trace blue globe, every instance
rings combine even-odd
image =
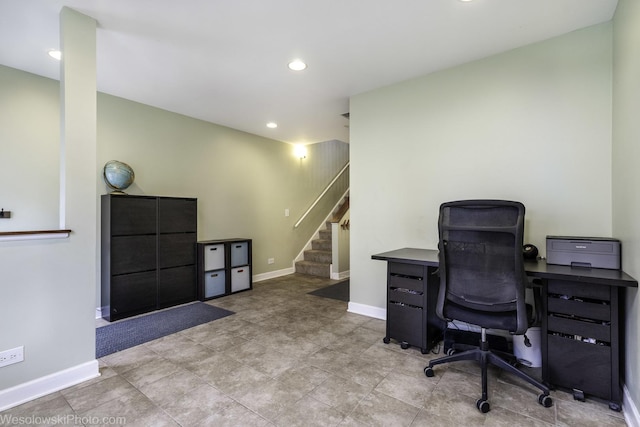
[[[104,180],[108,187],[114,190],[114,192],[122,192],[134,182],[135,176],[133,169],[126,163],[114,160],[110,160],[105,165],[103,171]]]

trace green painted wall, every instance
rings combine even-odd
[[[445,201],[470,198],[517,199],[526,205],[526,241],[534,244],[545,254],[545,235],[611,235],[611,131],[612,27],[606,23],[481,60],[355,96],[351,100],[351,302],[385,309],[385,263],[371,260],[372,254],[403,247],[437,248],[437,208]]]
[[[640,181],[640,170],[637,165],[640,158],[640,122],[637,117],[640,110],[640,53],[638,49],[640,45],[640,3],[633,0],[620,0],[614,17],[613,106],[613,227],[614,235],[622,240],[623,269],[637,279],[640,279],[640,193],[637,188]],[[626,346],[626,367],[625,380],[629,395],[636,408],[640,408],[640,363],[639,346],[640,304],[637,288],[625,291],[625,300],[627,315],[625,340]]]
[[[344,183],[328,195],[325,205],[319,208],[320,212],[296,229],[292,227],[306,209],[340,170],[348,160],[348,144],[333,141],[310,145],[305,160],[294,157],[292,145],[276,141],[100,93],[98,99],[98,164],[102,165],[113,158],[130,164],[136,173],[136,182],[127,192],[137,194],[198,197],[198,235],[200,240],[239,237],[253,238],[253,275],[291,268],[292,261],[333,206],[346,188]],[[98,178],[98,193],[108,193],[108,187]],[[267,265],[267,258],[275,258],[275,264]],[[285,218],[285,209],[289,209],[290,216]]]

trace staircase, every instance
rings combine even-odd
[[[326,229],[319,230],[319,238],[311,241],[311,250],[304,250],[304,260],[295,263],[295,271],[298,273],[330,278],[330,268],[332,261],[332,241],[331,222],[326,222]]]
[[[330,278],[331,276],[332,252],[332,222],[339,222],[343,215],[349,208],[349,199],[347,196],[343,203],[334,213],[330,221],[325,222],[325,229],[319,230],[319,237],[311,241],[311,249],[304,251],[304,260],[295,262],[295,272],[304,274]]]

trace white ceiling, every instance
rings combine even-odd
[[[0,64],[59,80],[59,64],[47,55],[48,50],[59,47],[59,11],[65,5],[97,20],[97,85],[99,91],[266,137],[292,143],[310,143],[336,139],[349,142],[348,120],[341,115],[348,112],[350,96],[610,20],[617,5],[617,0],[477,0],[470,2],[453,0],[0,0]],[[298,56],[308,63],[308,69],[299,73],[288,70],[287,63]],[[267,121],[278,122],[278,129],[267,129]]]

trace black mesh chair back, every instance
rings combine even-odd
[[[483,327],[501,329],[517,334],[523,334],[528,327],[527,311],[525,301],[525,290],[527,282],[522,252],[525,208],[521,202],[494,200],[468,200],[441,204],[439,217],[440,255],[440,289],[437,311],[439,316],[448,320],[457,319]]]

